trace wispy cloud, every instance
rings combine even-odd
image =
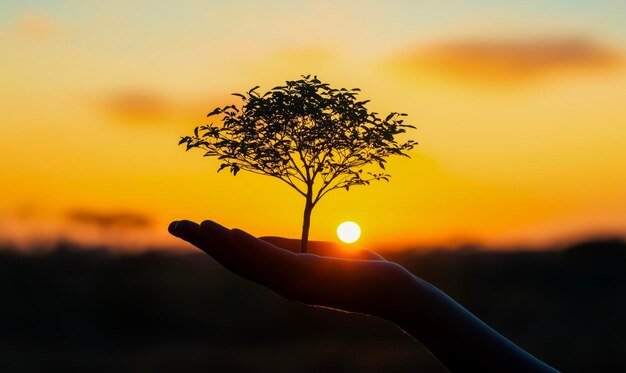
[[[152,220],[148,217],[146,215],[134,212],[124,211],[103,212],[80,208],[69,210],[66,215],[69,222],[93,226],[106,229],[116,228],[127,229],[135,229],[148,227],[152,224]]]
[[[206,115],[216,107],[237,102],[238,99],[232,96],[207,94],[207,98],[197,97],[183,99],[175,98],[147,88],[132,88],[128,89],[121,89],[111,93],[103,95],[97,102],[97,107],[103,114],[119,123],[125,124],[146,126],[170,124],[196,124],[204,119]]]
[[[102,108],[108,113],[120,119],[135,122],[147,122],[167,119],[172,113],[172,103],[157,93],[146,89],[128,89],[115,92],[107,96],[102,102]]]
[[[415,47],[405,52],[395,60],[396,67],[401,67],[404,71],[416,73],[433,72],[446,75],[454,78],[498,81],[506,83],[516,83],[555,74],[570,73],[586,73],[611,70],[622,64],[622,57],[619,51],[588,39],[572,38],[536,38],[538,39],[460,40]]]
[[[18,36],[26,39],[35,40],[43,40],[57,37],[66,32],[66,28],[61,21],[45,13],[37,11],[26,11],[18,17],[13,26],[13,32]]]

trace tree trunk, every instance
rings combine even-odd
[[[311,213],[313,208],[312,198],[312,194],[310,191],[307,195],[306,205],[304,211],[302,231],[301,240],[301,253],[307,253],[308,241],[309,234],[310,222]]]

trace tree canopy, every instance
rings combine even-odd
[[[407,156],[406,151],[412,149],[416,142],[412,140],[400,143],[395,136],[415,126],[403,123],[406,114],[393,112],[383,117],[367,109],[368,100],[358,101],[359,89],[331,88],[328,83],[323,83],[316,77],[307,75],[296,81],[287,81],[285,85],[275,87],[262,95],[257,92],[258,85],[245,93],[233,93],[244,103],[240,106],[230,105],[217,108],[207,115],[218,119],[219,126],[213,123],[195,128],[193,136],[182,137],[179,144],[186,144],[187,149],[199,148],[205,151],[205,156],[216,156],[221,162],[218,171],[228,168],[235,176],[241,170],[275,177],[286,183],[306,197],[309,188],[313,189],[312,203],[316,204],[325,194],[333,190],[359,185],[366,185],[375,180],[389,180],[390,175],[384,172],[386,160],[390,155]],[[362,168],[369,164],[376,164],[382,169],[380,173],[364,172]]]

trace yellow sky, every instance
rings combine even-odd
[[[591,234],[626,233],[626,71],[624,61],[624,29],[617,14],[625,10],[617,1],[577,7],[566,2],[493,5],[485,1],[468,8],[452,2],[415,4],[403,1],[346,3],[316,2],[189,2],[178,4],[137,2],[94,5],[40,2],[0,6],[0,103],[0,159],[0,238],[33,241],[62,237],[131,246],[173,244],[165,230],[170,219],[211,219],[258,234],[298,236],[304,202],[299,194],[274,179],[251,175],[216,174],[217,162],[177,148],[177,139],[206,121],[205,115],[216,106],[236,101],[228,94],[261,85],[261,91],[310,72],[337,87],[359,87],[375,112],[403,111],[418,128],[414,136],[419,142],[410,159],[390,159],[388,166],[392,181],[330,194],[313,211],[312,238],[335,240],[335,227],[344,220],[357,221],[363,229],[362,243],[375,248],[474,242],[491,245],[538,244]]]

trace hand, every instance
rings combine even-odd
[[[204,251],[232,272],[274,290],[288,299],[318,306],[378,316],[393,322],[420,341],[445,365],[453,371],[521,371],[554,372],[555,370],[526,352],[489,327],[437,288],[410,273],[399,265],[386,260],[376,253],[366,250],[345,251],[329,243],[310,242],[308,254],[299,253],[300,241],[276,237],[256,238],[238,229],[228,229],[212,221],[205,221],[200,224],[183,220],[172,222],[169,227],[170,233],[189,242]]]
[[[267,237],[258,239],[238,229],[228,229],[212,221],[204,221],[199,225],[190,221],[183,220],[170,223],[169,232],[194,245],[208,254],[232,272],[269,288],[288,299],[312,305],[384,317],[400,307],[406,300],[405,289],[415,284],[415,277],[399,265],[387,261],[379,255],[369,250],[346,250],[327,242],[309,242],[309,253],[305,254],[299,253],[300,241],[276,237]]]

